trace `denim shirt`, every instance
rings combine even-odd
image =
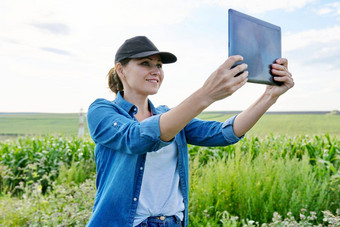
[[[179,132],[172,141],[165,142],[160,139],[159,117],[170,109],[165,106],[161,106],[156,109],[149,100],[149,105],[154,115],[140,122],[134,116],[138,111],[136,106],[124,100],[120,92],[114,101],[110,101],[103,99],[97,99],[90,105],[87,117],[90,134],[96,145],[95,150],[95,158],[97,169],[97,173],[96,186],[97,190],[92,215],[86,226],[133,226],[134,218],[136,212],[142,181],[146,156],[146,152],[153,152],[175,141],[178,152],[178,167],[180,178],[180,187],[183,195],[185,207],[184,218],[185,227],[188,225],[189,167],[189,162],[187,144],[206,146],[225,146],[238,142],[240,138],[234,134],[232,127],[235,116],[227,120],[223,123],[214,121],[206,121],[194,119]]]

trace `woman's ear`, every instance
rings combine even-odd
[[[115,66],[116,71],[120,79],[123,80],[125,77],[123,70],[123,65],[122,67],[121,63],[118,62]]]

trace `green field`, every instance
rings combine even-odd
[[[265,114],[257,123],[247,134],[249,136],[254,136],[263,137],[267,136],[271,134],[276,135],[285,135],[289,136],[304,135],[314,135],[327,134],[334,136],[340,137],[340,115],[320,114]],[[199,118],[208,120],[212,120],[223,121],[233,115],[228,115],[221,113],[202,113]]]
[[[313,135],[328,134],[332,136],[340,137],[340,115],[320,114],[265,114],[254,127],[248,132],[247,136],[252,136],[265,137],[271,134],[276,135],[286,135],[290,136],[303,135]],[[37,113],[35,114],[0,114],[0,136],[7,136],[34,135],[65,135],[76,136],[78,132],[79,119],[79,115],[75,113],[65,114],[55,114]],[[205,112],[198,116],[198,118],[206,120],[212,120],[223,121],[233,115],[223,113]],[[85,133],[88,134],[87,124],[85,119]]]
[[[340,226],[340,178],[339,174],[340,160],[340,140],[325,135],[312,137],[307,136],[289,137],[282,136],[276,137],[270,136],[264,139],[246,137],[237,144],[225,147],[213,148],[206,148],[195,146],[189,146],[190,163],[189,210],[190,227],[273,226],[321,226]],[[95,194],[96,165],[94,159],[94,143],[88,136],[81,138],[44,136],[40,137],[25,137],[0,143],[0,226],[84,226],[91,215]]]
[[[189,202],[189,227],[198,227],[215,226],[219,227],[244,226],[340,226],[340,115],[320,114],[266,114],[246,136],[236,144],[224,147],[210,147],[188,146],[190,167]],[[0,226],[84,226],[91,214],[95,195],[96,167],[94,155],[95,144],[89,136],[86,124],[84,138],[77,138],[79,119],[79,114],[0,114]],[[232,116],[230,113],[204,112],[197,117],[201,119],[223,121]]]
[[[59,134],[68,135],[72,136],[77,135],[78,131],[79,123],[79,114],[74,113],[62,114],[36,113],[32,114],[26,113],[28,114],[0,114],[0,135],[5,136],[35,135]],[[85,122],[85,133],[89,132],[88,131],[86,121]]]

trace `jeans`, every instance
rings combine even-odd
[[[176,216],[170,216],[163,218],[165,216],[161,216],[159,217],[150,217],[144,220],[143,222],[136,226],[137,227],[182,227],[182,223],[180,219]]]

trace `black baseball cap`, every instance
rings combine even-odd
[[[162,63],[166,64],[169,63],[173,63],[177,61],[177,57],[173,54],[168,52],[160,52],[157,48],[147,37],[143,36],[137,36],[126,40],[120,47],[116,53],[115,57],[115,61],[116,63],[128,58],[141,58],[157,54],[160,55]]]

